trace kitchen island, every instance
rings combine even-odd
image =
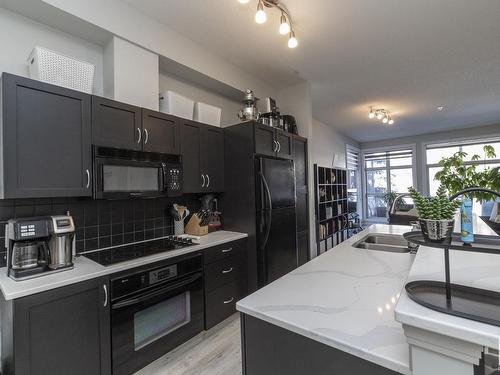
[[[408,345],[401,324],[394,320],[394,308],[415,256],[409,253],[396,253],[354,248],[354,244],[369,233],[381,233],[401,235],[410,229],[406,226],[393,226],[377,224],[372,226],[292,272],[238,302],[237,308],[242,314],[243,358],[246,375],[309,374],[319,375],[326,374],[410,374]]]
[[[484,334],[477,342],[487,346],[494,343],[500,329],[490,326],[432,311],[409,300],[404,291],[408,276],[427,271],[426,277],[443,278],[442,251],[421,246],[417,255],[362,249],[352,246],[370,233],[400,235],[408,231],[410,227],[378,224],[372,226],[294,271],[239,302],[236,307],[242,314],[243,365],[247,375],[288,374],[313,374],[317,375],[330,374],[415,374],[415,362],[422,358],[412,357],[411,345],[406,328],[419,318],[431,331],[444,332],[448,329],[452,334],[472,339],[475,332]],[[478,279],[473,273],[482,270],[481,287],[500,286],[500,257],[490,256],[486,259],[469,261],[469,269],[458,270],[465,264],[452,261],[452,275],[456,274],[460,281],[473,280],[477,287]],[[418,374],[453,374],[424,359],[425,371]],[[484,234],[494,234],[484,223],[477,222],[477,231]],[[489,263],[489,268],[485,269],[484,261]],[[468,368],[476,369],[478,362]],[[478,325],[482,325],[482,330],[478,332]]]

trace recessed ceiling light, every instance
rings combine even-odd
[[[443,106],[438,106],[436,109],[440,112],[442,112],[446,110],[447,109]]]

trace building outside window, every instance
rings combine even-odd
[[[459,143],[449,144],[430,144],[426,146],[426,164],[429,196],[434,196],[440,184],[439,181],[434,180],[435,174],[442,169],[438,164],[441,159],[449,157],[459,151],[463,151],[468,154],[467,159],[470,159],[474,155],[479,155],[483,159],[476,161],[469,161],[465,163],[468,165],[477,165],[477,170],[480,171],[486,168],[492,168],[500,166],[500,141],[494,140],[489,142],[481,141],[464,141]],[[474,199],[473,212],[480,216],[489,216],[493,206],[493,202],[484,202],[481,204]],[[485,159],[483,146],[490,145],[494,147],[497,155],[497,159]]]
[[[408,187],[415,185],[415,177],[414,148],[405,148],[400,149],[368,151],[364,152],[365,199],[365,214],[367,219],[371,221],[385,221],[387,217],[387,204],[384,198],[389,192],[404,193],[408,192]]]

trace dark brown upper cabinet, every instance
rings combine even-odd
[[[2,160],[0,165],[2,180],[0,198],[22,198],[88,196],[92,195],[91,111],[91,96],[84,93],[14,75],[3,73],[1,82],[2,86]]]
[[[143,136],[142,125],[142,115],[141,108],[101,97],[92,96],[92,121],[93,143],[99,146],[128,149],[131,150],[142,150],[142,140]]]
[[[255,153],[260,155],[271,156],[287,159],[293,159],[293,139],[291,134],[263,124],[254,123],[255,147]]]
[[[224,138],[223,129],[216,127],[195,122],[188,120],[181,120],[181,136],[182,152],[184,193],[196,193],[219,192],[224,191]]]
[[[146,109],[142,109],[143,147],[144,151],[157,152],[171,154],[180,154],[181,148],[179,118],[166,114]]]
[[[180,136],[179,118],[166,114],[95,96],[93,98],[92,117],[93,143],[100,146],[171,154],[180,154],[181,149]]]

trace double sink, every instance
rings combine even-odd
[[[401,235],[379,234],[368,234],[360,240],[353,244],[354,247],[362,249],[381,251],[391,252],[398,253],[410,253],[410,248],[408,247],[408,243]]]

